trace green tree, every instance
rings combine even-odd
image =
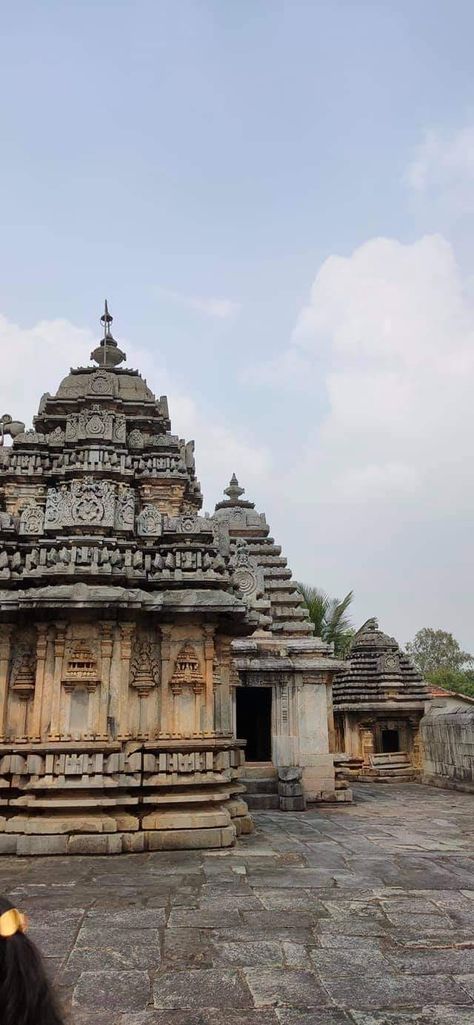
[[[432,685],[472,697],[474,697],[474,670],[457,670],[443,667],[436,670],[431,670],[426,673],[426,678]]]
[[[431,628],[423,628],[417,632],[414,639],[406,645],[406,650],[412,659],[415,665],[422,674],[427,676],[428,672],[446,669],[457,671],[472,664],[473,658],[470,654],[462,650],[460,646],[451,633]]]
[[[346,614],[353,600],[353,591],[349,592],[342,600],[330,598],[323,590],[296,581],[296,586],[303,598],[308,609],[309,616],[314,626],[314,632],[326,642],[334,644],[335,654],[342,657],[346,656],[354,633],[350,617]]]

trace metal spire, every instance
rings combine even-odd
[[[91,354],[91,358],[101,366],[111,368],[116,366],[126,359],[126,354],[120,350],[111,333],[110,326],[113,320],[113,316],[109,313],[107,300],[104,301],[104,312],[100,319],[104,327],[104,335],[99,345]]]

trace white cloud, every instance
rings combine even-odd
[[[190,397],[177,390],[172,378],[164,367],[158,365],[150,352],[120,339],[120,345],[127,353],[126,366],[138,368],[155,394],[168,394],[173,433],[196,441],[196,464],[198,477],[201,481],[206,505],[218,497],[228,482],[233,471],[244,467],[249,485],[265,476],[269,468],[269,451],[243,431],[233,431],[212,407],[202,408]],[[0,416],[6,412],[30,426],[44,392],[49,391],[54,394],[61,380],[69,371],[70,366],[90,365],[89,354],[99,341],[97,336],[64,320],[45,320],[30,328],[21,328],[0,314],[0,356],[2,360],[2,374],[0,380]]]
[[[296,458],[283,462],[278,484],[286,504],[279,509],[276,496],[268,504],[277,530],[290,542],[296,575],[341,595],[354,586],[358,600],[355,614],[358,621],[378,611],[387,629],[406,639],[425,623],[447,627],[472,644],[472,512],[474,502],[472,439],[474,434],[474,304],[448,242],[442,236],[427,236],[407,246],[393,239],[374,238],[358,248],[348,257],[330,256],[317,273],[308,302],[299,315],[289,347],[267,369],[267,386],[299,390],[301,398],[284,400],[290,423],[297,409],[298,442],[291,447]],[[304,381],[275,372],[278,367],[298,367],[305,364]],[[265,379],[265,367],[257,367],[260,382]]]
[[[225,298],[189,296],[173,290],[161,289],[161,294],[175,302],[187,308],[211,318],[226,320],[235,316],[240,311],[240,304]]]
[[[451,133],[442,133],[431,130],[425,132],[405,173],[405,182],[415,195],[429,201],[431,215],[436,210],[438,218],[448,212],[451,216],[474,211],[474,124],[469,124]]]
[[[326,495],[393,501],[393,494],[419,493],[436,506],[471,501],[472,485],[459,480],[457,459],[461,452],[469,459],[473,422],[471,395],[474,389],[474,309],[463,289],[463,282],[450,246],[441,236],[428,236],[408,246],[392,239],[372,239],[347,258],[333,256],[326,260],[316,276],[308,303],[299,316],[289,350],[280,357],[280,366],[295,366],[306,360],[305,391],[312,379],[315,392],[321,387],[320,375],[323,368],[328,410],[306,446],[304,457],[307,474],[323,483]],[[431,492],[441,466],[445,485]],[[275,362],[268,369],[269,382],[275,385]]]

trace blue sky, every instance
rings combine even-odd
[[[0,46],[0,317],[0,347],[6,362],[0,401],[14,414],[30,419],[42,389],[53,389],[70,364],[87,359],[105,295],[110,300],[116,336],[139,362],[155,392],[169,391],[174,430],[196,436],[198,468],[209,508],[234,469],[269,519],[298,576],[340,595],[354,586],[356,621],[378,613],[383,627],[405,641],[425,624],[450,629],[472,648],[472,438],[474,202],[474,80],[472,71],[473,5],[466,2],[323,2],[231,0],[25,2],[3,7]]]

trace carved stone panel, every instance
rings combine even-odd
[[[39,506],[32,503],[23,509],[20,519],[19,533],[23,535],[41,535],[44,531],[44,521],[45,515],[43,509]]]
[[[17,632],[12,646],[10,666],[10,688],[21,697],[27,699],[32,696],[35,688],[36,668],[36,630],[29,628]]]
[[[162,534],[162,526],[163,516],[155,506],[151,505],[145,505],[142,509],[137,518],[137,534],[141,536],[157,536]]]
[[[132,531],[134,526],[134,493],[132,489],[122,488],[116,496],[114,486],[105,481],[96,481],[87,478],[85,481],[75,481],[69,486],[64,486],[59,489],[49,488],[47,498],[45,516],[45,529],[49,531],[71,526],[91,526],[114,527],[121,530]]]
[[[204,686],[204,678],[201,670],[200,663],[193,645],[188,642],[182,646],[176,658],[173,674],[170,683],[171,689],[175,694],[179,694],[184,687],[192,687],[195,692],[200,692]]]
[[[98,667],[98,652],[96,643],[91,643],[81,639],[67,642],[64,656],[62,681],[66,690],[73,690],[78,686],[92,691],[100,682]]]
[[[139,635],[136,639],[133,648],[130,669],[130,684],[140,693],[145,694],[159,684],[161,663],[160,660],[159,645],[143,635]]]

